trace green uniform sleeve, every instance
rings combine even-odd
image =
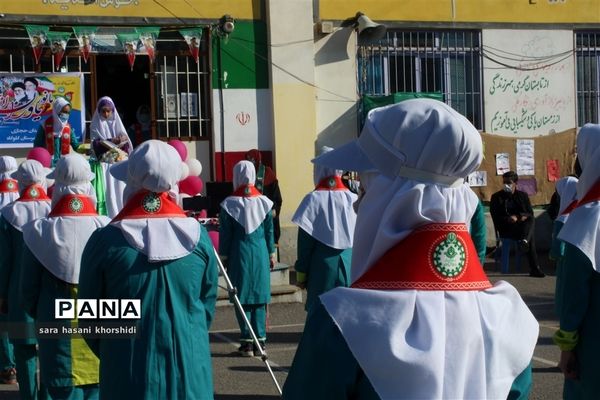
[[[72,126],[71,125],[71,130],[70,141],[71,147],[75,150],[77,150],[80,144],[78,140],[74,130]]]
[[[45,138],[45,130],[43,124],[38,127],[38,128],[34,141],[34,147],[46,147]]]
[[[305,231],[301,228],[298,229],[297,248],[297,259],[294,267],[296,271],[308,275],[310,271],[310,267],[312,256],[315,246],[315,242],[313,238]]]
[[[79,283],[77,295],[78,299],[101,299],[105,297],[104,295],[102,263],[105,255],[106,247],[102,244],[101,237],[103,227],[94,232],[88,241],[84,249],[82,256]],[[99,357],[99,350],[100,340],[97,338],[90,338],[83,336],[91,350]],[[84,320],[79,320],[80,326],[84,326]]]
[[[562,306],[560,312],[560,330],[568,332],[574,332],[579,330],[584,318],[587,313],[590,293],[590,280],[594,271],[590,261],[579,249],[566,242],[565,251],[564,264],[560,267],[564,269],[564,274],[560,274],[557,278],[562,281],[556,283],[563,288],[562,292],[564,295],[561,301]]]
[[[507,400],[528,400],[532,384],[532,368],[531,363],[513,382]]]
[[[32,318],[36,318],[37,314],[37,306],[41,289],[42,271],[43,265],[39,262],[27,246],[24,246],[22,257],[20,284],[20,303],[23,308]]]
[[[13,245],[12,241],[11,228],[10,224],[2,217],[0,217],[0,298],[7,299],[8,297],[8,286],[12,270],[13,258]]]
[[[269,212],[263,222],[265,238],[267,245],[268,253],[271,254],[275,253],[274,230],[273,218],[272,213]]]
[[[223,256],[229,256],[231,246],[231,242],[233,234],[233,220],[225,210],[221,208],[219,215],[219,254]]]
[[[207,325],[207,329],[210,329],[216,305],[218,285],[218,268],[216,256],[213,245],[205,228],[201,227],[201,234],[200,245],[204,252],[206,259],[206,267],[202,281],[200,299],[204,305],[205,309]]]
[[[471,220],[470,233],[476,249],[479,258],[482,265],[485,264],[486,246],[486,236],[487,230],[485,222],[485,217],[483,207],[481,201],[479,201],[475,212]]]

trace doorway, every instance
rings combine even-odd
[[[118,111],[124,125],[128,129],[137,121],[136,116],[136,112],[140,106],[145,105],[151,108],[151,88],[149,64],[148,56],[142,55],[137,56],[132,70],[125,54],[113,55],[105,55],[103,54],[96,57],[96,91],[99,98],[103,96],[108,96],[112,98]],[[95,98],[94,104],[98,101]]]

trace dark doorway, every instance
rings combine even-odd
[[[112,98],[120,115],[124,125],[127,129],[136,122],[136,112],[138,108],[143,105],[150,107],[151,98],[150,87],[149,58],[144,55],[138,55],[135,59],[133,70],[131,70],[128,60],[125,54],[117,55],[100,55],[96,57],[96,81],[98,98],[104,96],[108,96]]]

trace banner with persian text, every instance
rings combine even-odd
[[[72,107],[69,122],[80,142],[84,137],[85,123],[84,80],[82,73],[62,73],[60,74],[12,74],[0,76],[0,148],[32,147],[36,133],[41,124],[51,113],[51,106],[55,97],[64,97],[71,103]]]
[[[484,78],[485,132],[510,136],[530,137],[564,131],[576,127],[574,46],[572,31],[549,30],[486,30],[482,31]]]

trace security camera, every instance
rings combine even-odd
[[[235,22],[234,18],[229,15],[224,15],[220,20],[220,28],[223,33],[228,34],[232,33],[234,31],[235,27]]]

